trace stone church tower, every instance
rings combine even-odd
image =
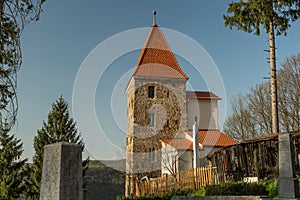
[[[157,177],[161,175],[161,139],[184,137],[184,132],[187,128],[186,83],[188,79],[187,75],[182,71],[163,34],[160,28],[157,26],[154,13],[154,22],[150,30],[148,37],[142,50],[133,74],[126,89],[128,99],[127,110],[127,125],[126,148],[126,173],[125,196],[135,195],[135,191],[136,181],[144,177]]]

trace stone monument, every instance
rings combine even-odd
[[[77,144],[74,144],[63,142],[57,143],[44,146],[44,155],[42,176],[40,196],[40,200],[83,200],[82,177],[82,155],[81,146]]]
[[[295,172],[294,155],[293,146],[290,133],[279,133],[278,137],[279,147],[279,192],[278,190],[279,195],[279,199],[290,200],[299,198],[299,190],[298,181],[296,177]]]

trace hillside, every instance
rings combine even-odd
[[[120,196],[124,194],[125,176],[125,172],[117,170],[116,169],[125,169],[125,160],[109,161],[99,161],[91,160],[89,167],[86,174],[86,183],[87,181],[86,189],[88,193],[88,200],[108,200],[115,199],[116,196]]]

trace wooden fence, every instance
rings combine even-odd
[[[137,182],[136,189],[136,196],[140,196],[152,194],[160,194],[168,192],[174,190],[192,190],[199,189],[202,187],[212,183],[212,166],[208,166],[206,167],[202,167],[194,169],[187,171],[180,172],[176,174],[166,174],[158,178],[151,178],[150,180],[146,180]]]
[[[217,169],[214,172],[214,183],[220,183],[225,182],[229,179],[233,179],[234,181],[238,181],[242,180],[246,177],[256,177],[259,179],[270,179],[278,177],[278,168],[279,170],[278,161],[278,134],[270,134],[272,135],[265,136],[244,141],[238,144],[231,146],[225,147],[211,154],[207,157],[210,162]],[[300,171],[300,132],[293,132],[292,135],[293,146],[294,150],[293,153],[294,155],[295,169],[298,174]]]

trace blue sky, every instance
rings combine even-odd
[[[268,55],[262,50],[268,48],[268,39],[265,33],[258,37],[241,31],[231,30],[224,26],[223,16],[226,12],[229,1],[209,0],[192,0],[188,1],[170,0],[149,0],[145,1],[137,0],[92,0],[82,1],[78,0],[68,1],[48,0],[43,7],[44,11],[40,20],[27,26],[22,35],[23,65],[18,74],[18,92],[19,104],[18,123],[13,131],[24,143],[24,157],[31,159],[33,152],[33,139],[36,132],[41,126],[51,108],[51,104],[62,94],[70,105],[70,112],[72,112],[72,98],[75,79],[82,63],[93,49],[102,42],[119,33],[137,28],[150,27],[152,23],[152,10],[157,10],[157,22],[160,27],[170,29],[185,34],[199,43],[210,56],[217,67],[223,80],[227,98],[224,103],[227,107],[226,114],[230,113],[230,98],[240,92],[245,93],[252,86],[263,81],[263,77],[268,76],[269,66],[266,59]],[[124,131],[126,111],[126,95],[122,87],[126,88],[126,77],[130,76],[130,69],[133,69],[137,61],[140,51],[136,50],[121,56],[111,64],[105,72],[105,76],[99,80],[95,97],[95,112],[106,136],[96,139],[95,148],[89,149],[89,142],[93,136],[89,133],[82,132],[83,138],[87,138],[87,154],[96,159],[104,159],[115,158],[125,144],[125,135]],[[287,36],[280,36],[277,40],[277,54],[278,66],[283,62],[284,58],[300,52],[299,40],[300,28],[300,21],[292,24]],[[190,84],[197,90],[207,90],[202,78],[194,72],[189,62],[177,56],[180,66],[190,77]],[[106,50],[115,52],[114,46]],[[111,104],[115,105],[113,110]],[[189,49],[185,50],[189,54]],[[86,119],[87,124],[90,119]],[[100,135],[102,133],[92,133]]]

